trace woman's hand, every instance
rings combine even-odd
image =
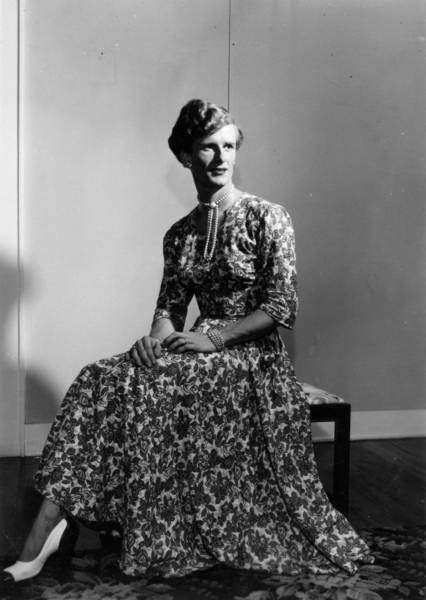
[[[195,352],[208,353],[215,352],[216,348],[209,338],[204,334],[188,331],[179,332],[175,331],[163,340],[162,347],[167,349],[167,350],[179,353],[190,352]]]
[[[145,336],[138,340],[137,340],[130,350],[129,353],[130,358],[139,366],[154,367],[157,363],[157,358],[161,358],[162,352],[161,341],[157,338],[150,336]]]

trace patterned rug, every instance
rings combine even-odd
[[[321,576],[308,575],[288,576],[268,576],[218,567],[179,579],[167,580],[123,579],[117,569],[117,555],[105,551],[79,553],[73,559],[71,567],[65,567],[51,560],[40,575],[32,581],[19,584],[12,590],[6,588],[0,594],[0,598],[26,600],[179,600],[334,600],[418,600],[426,597],[424,572],[426,551],[425,526],[395,530],[385,529],[363,530],[362,534],[376,555],[376,565],[366,565],[354,576],[337,575]]]

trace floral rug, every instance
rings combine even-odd
[[[0,597],[4,599],[35,600],[197,600],[346,600],[414,600],[426,598],[424,571],[426,551],[425,527],[402,529],[374,529],[361,531],[376,557],[376,564],[363,566],[355,576],[347,576],[343,574],[323,576],[306,575],[290,576],[270,576],[218,567],[178,579],[169,580],[123,579],[117,569],[117,555],[105,551],[79,553],[74,557],[70,568],[51,561],[36,579],[0,591]]]

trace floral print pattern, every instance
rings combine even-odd
[[[277,331],[258,339],[208,354],[164,352],[156,368],[137,367],[125,353],[84,366],[67,393],[49,435],[35,480],[37,489],[72,514],[87,521],[110,521],[119,524],[124,535],[120,567],[128,575],[179,576],[218,564],[279,574],[292,574],[308,569],[317,573],[343,570],[354,574],[360,562],[372,562],[368,547],[339,512],[331,506],[319,479],[313,453],[308,403]],[[290,217],[282,207],[244,193],[226,212],[219,228],[215,258],[210,262],[202,261],[203,237],[196,231],[195,210],[171,227],[164,238],[164,273],[154,318],[169,317],[177,329],[183,328],[189,301],[195,294],[201,313],[193,328],[204,333],[210,326],[220,327],[259,308],[289,329],[293,324],[297,306],[294,237]]]
[[[376,564],[364,564],[355,575],[349,576],[344,572],[315,574],[303,571],[293,575],[281,575],[233,569],[220,565],[206,571],[199,571],[185,577],[152,580],[141,577],[137,578],[124,578],[118,568],[118,556],[112,547],[105,547],[96,550],[76,552],[70,565],[65,566],[57,561],[47,561],[42,576],[19,583],[19,592],[12,589],[1,600],[17,600],[17,592],[20,600],[133,600],[137,599],[152,600],[341,600],[424,600],[425,567],[424,563],[425,531],[424,525],[396,530],[383,529],[363,530],[363,535],[375,552]],[[9,562],[0,560],[6,566]]]

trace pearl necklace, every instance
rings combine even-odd
[[[232,186],[229,191],[226,191],[219,195],[216,199],[206,203],[201,201],[199,197],[197,198],[201,204],[208,207],[207,226],[207,232],[203,255],[203,260],[211,261],[215,250],[217,238],[219,205],[225,200],[230,199],[234,191],[234,186]]]

